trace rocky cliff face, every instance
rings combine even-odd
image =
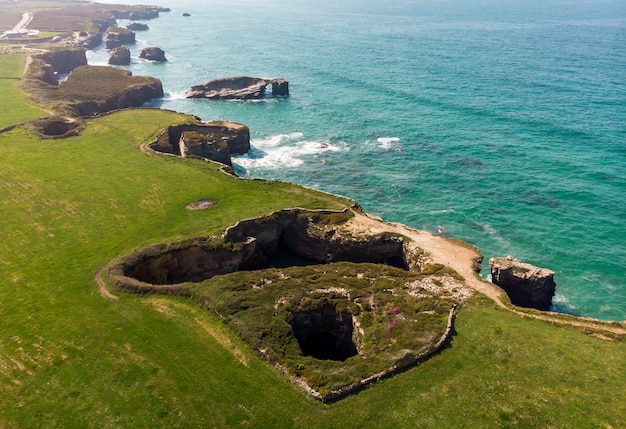
[[[197,156],[219,162],[228,166],[232,166],[230,153],[227,142],[218,136],[201,134],[193,131],[184,131],[181,135],[179,142],[179,148],[180,156],[185,157]]]
[[[150,146],[153,150],[179,156],[199,156],[226,164],[232,165],[230,154],[246,154],[250,148],[250,132],[247,126],[231,122],[219,121],[212,122],[169,126]]]
[[[535,308],[542,310],[549,310],[551,306],[556,286],[553,278],[555,273],[550,270],[524,263],[510,256],[505,258],[491,258],[489,261],[491,269],[492,282],[504,289],[513,304],[524,307]]]
[[[258,78],[242,76],[238,76],[210,81],[195,85],[185,94],[185,98],[195,98],[221,100],[247,100],[263,98],[266,94],[266,87],[272,83],[272,95],[277,96],[285,96],[289,95],[288,83],[285,79],[279,78]]]
[[[135,43],[135,33],[129,29],[115,26],[107,28],[107,34],[105,44],[106,49],[111,49],[122,46],[122,45],[133,44]]]
[[[225,232],[221,244],[209,239],[195,240],[147,248],[129,257],[129,262],[124,264],[123,275],[131,279],[155,285],[162,285],[201,281],[215,275],[238,271],[260,269],[271,266],[277,255],[289,254],[313,263],[323,263],[343,261],[356,262],[384,263],[406,269],[419,269],[422,256],[421,250],[409,245],[403,237],[386,233],[355,237],[341,225],[348,215],[329,212],[309,212],[305,210],[296,209],[279,211],[267,216],[240,222]],[[344,220],[333,223],[328,221],[333,214]]]
[[[132,76],[131,72],[110,67],[96,66],[83,66],[74,70],[70,75],[67,80],[59,85],[59,91],[51,95],[61,104],[65,105],[67,110],[76,116],[93,116],[114,110],[140,106],[154,98],[159,98],[163,96],[163,90],[161,81],[155,78],[143,76]]]
[[[65,74],[69,73],[77,67],[87,65],[86,50],[79,47],[71,48],[56,49],[39,55],[39,58],[45,63],[50,65],[55,73]]]

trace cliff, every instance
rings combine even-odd
[[[144,76],[133,76],[131,72],[103,66],[84,66],[76,69],[71,73],[67,80],[59,85],[58,98],[59,102],[65,105],[70,112],[77,116],[92,116],[114,110],[132,107],[138,107],[155,98],[163,97],[163,90],[161,81],[155,78]]]
[[[230,154],[243,154],[248,152],[250,148],[250,132],[248,126],[232,122],[214,121],[212,122],[176,125],[168,127],[164,132],[159,135],[155,141],[150,144],[150,148],[158,152],[166,153],[178,156],[198,156],[223,163],[227,165],[232,165]]]
[[[503,288],[511,300],[513,304],[524,307],[536,308],[542,310],[548,310],[550,309],[556,286],[553,278],[555,273],[550,270],[534,266],[520,261],[510,256],[505,258],[491,258],[489,261],[493,283]]]

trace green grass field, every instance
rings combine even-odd
[[[209,313],[185,298],[123,294],[117,302],[102,297],[93,278],[99,268],[115,256],[149,244],[217,233],[238,220],[293,206],[340,209],[350,201],[293,185],[275,182],[243,180],[222,174],[213,163],[141,152],[139,145],[152,139],[165,126],[188,120],[185,115],[155,110],[128,110],[88,121],[83,135],[60,140],[40,140],[19,127],[0,134],[0,428],[72,427],[123,428],[185,427],[350,428],[354,427],[433,428],[626,428],[626,346],[623,342],[599,340],[573,328],[558,328],[546,322],[521,318],[478,297],[459,311],[451,344],[425,363],[333,404],[320,404],[287,380]],[[205,197],[219,202],[208,210],[188,211],[184,206]],[[23,109],[27,104],[14,87],[3,99]],[[24,121],[22,114],[13,119],[0,119],[6,125]]]
[[[2,54],[0,57],[0,98],[2,101],[0,104],[0,129],[10,125],[16,124],[42,117],[47,116],[42,109],[38,107],[26,97],[19,87],[19,79],[23,72],[26,55],[12,54]]]

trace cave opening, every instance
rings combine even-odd
[[[325,306],[319,309],[295,312],[292,316],[291,326],[302,352],[306,356],[311,356],[317,359],[323,360],[344,361],[350,357],[357,355],[358,351],[353,339],[353,319],[351,314],[347,312],[337,312],[335,308],[330,306]]]

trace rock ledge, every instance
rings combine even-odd
[[[504,258],[491,258],[489,262],[491,270],[492,282],[504,289],[514,305],[545,310],[549,310],[551,306],[556,286],[553,278],[555,273],[551,270],[534,266],[530,264],[524,263],[511,256]]]

